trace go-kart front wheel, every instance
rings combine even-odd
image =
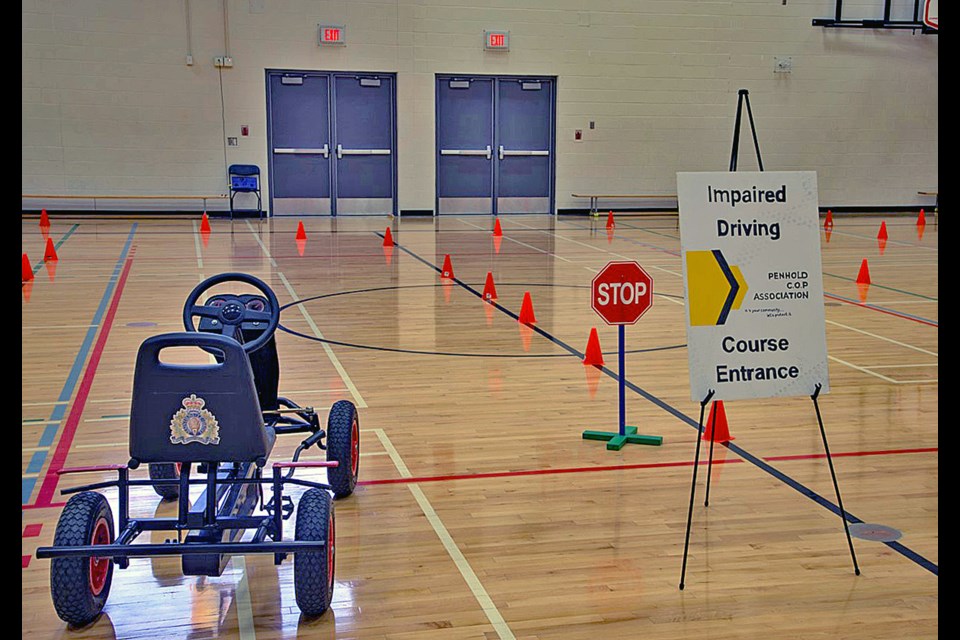
[[[327,431],[327,460],[339,462],[337,467],[328,469],[328,482],[332,488],[336,499],[347,497],[354,491],[358,477],[360,457],[360,439],[358,415],[354,404],[346,400],[339,400],[331,408],[328,416]]]
[[[180,474],[180,463],[148,463],[149,476],[151,480],[179,480]],[[154,491],[165,501],[174,500],[178,498],[180,489],[178,484],[166,484],[162,485],[153,485]]]
[[[105,605],[112,583],[113,563],[111,558],[85,557],[60,557],[52,559],[50,573],[51,596],[58,616],[70,625],[77,627],[85,626],[96,620]],[[104,496],[90,490],[72,496],[66,504],[57,524],[53,546],[76,546],[110,544],[114,541],[114,523],[111,508]]]
[[[313,488],[305,492],[299,502],[296,515],[295,540],[299,541],[326,542],[325,547],[321,551],[298,552],[294,555],[294,577],[296,602],[303,613],[308,616],[320,616],[329,608],[333,594],[335,566],[335,520],[333,503],[329,493],[325,489]]]

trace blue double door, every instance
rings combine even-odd
[[[503,76],[464,76],[438,75],[436,79],[436,211],[440,214],[469,214],[550,213],[554,212],[555,158],[555,78]]]
[[[394,74],[302,72],[267,71],[269,175],[272,213],[302,215],[395,214],[397,205],[396,166],[396,79]]]

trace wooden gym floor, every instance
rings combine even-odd
[[[891,237],[882,256],[875,239],[881,218],[840,218],[822,245],[832,391],[821,403],[850,520],[886,525],[904,532],[898,545],[854,539],[863,575],[854,576],[839,517],[828,509],[835,500],[811,402],[803,398],[727,404],[733,444],[716,448],[710,507],[701,506],[705,474],[701,471],[685,592],[677,590],[696,434],[697,404],[689,400],[679,244],[674,218],[622,218],[611,238],[600,218],[503,217],[505,236],[496,248],[487,216],[394,221],[398,249],[385,253],[380,240],[388,218],[305,219],[308,241],[299,248],[293,237],[297,220],[214,222],[207,240],[197,233],[197,220],[56,219],[50,232],[61,258],[55,265],[40,263],[44,240],[34,219],[22,220],[22,246],[37,265],[36,279],[22,290],[22,637],[145,638],[569,638],[925,638],[938,634],[938,231],[931,223],[919,239],[913,218],[886,218]],[[319,408],[345,397],[360,406],[362,441],[361,482],[354,496],[337,503],[337,580],[332,610],[319,620],[302,620],[294,602],[291,563],[275,568],[268,557],[235,558],[222,577],[204,580],[180,576],[178,560],[134,561],[130,569],[116,572],[105,615],[87,630],[67,630],[54,613],[48,590],[48,562],[31,557],[37,546],[51,543],[61,501],[56,468],[125,461],[132,369],[138,343],[154,333],[180,330],[181,304],[193,286],[206,276],[230,270],[250,272],[271,284],[282,302],[304,301],[283,311],[281,324],[304,337],[278,331],[282,393]],[[589,308],[588,286],[595,271],[610,259],[637,259],[655,278],[656,305],[627,334],[628,422],[665,439],[662,448],[631,446],[615,453],[579,437],[584,428],[613,430],[617,421],[615,335]],[[570,350],[583,350],[591,326],[598,326],[610,372],[584,367]],[[147,490],[134,492],[135,514],[169,514],[173,508]],[[538,323],[535,332],[515,322],[524,291],[530,291]],[[488,270],[494,273],[501,309],[485,305],[477,296]],[[868,258],[873,282],[862,305],[854,280],[862,259]],[[449,252],[459,283],[440,284],[437,268]],[[274,459],[289,457],[298,437],[278,442]]]

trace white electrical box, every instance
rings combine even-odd
[[[774,59],[774,73],[792,73],[793,63],[792,57],[786,56],[776,56]]]
[[[229,56],[215,56],[214,59],[214,66],[217,68],[232,68],[234,65],[233,57]]]

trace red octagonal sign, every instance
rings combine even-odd
[[[592,280],[591,307],[608,325],[619,325],[634,324],[653,304],[653,280],[636,261],[614,261],[607,264]]]

